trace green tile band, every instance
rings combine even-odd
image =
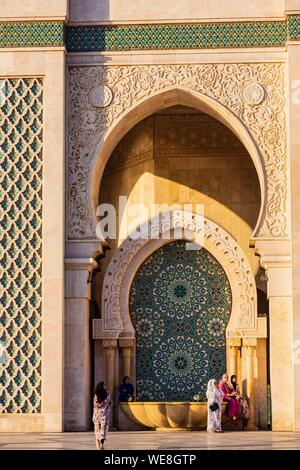
[[[33,21],[29,22],[12,22],[0,23],[0,47],[37,47],[64,46],[64,24],[60,21]]]
[[[293,41],[300,41],[300,15],[292,15],[288,17],[288,35],[287,39]]]
[[[69,52],[91,52],[98,51],[141,50],[180,49],[197,49],[239,47],[276,47],[285,45],[287,36],[286,22],[261,22],[259,23],[226,23],[192,24],[154,25],[103,26],[90,26],[68,27],[66,33],[66,44]]]
[[[65,46],[68,52],[86,52],[109,51],[178,49],[197,49],[249,47],[285,47],[287,40],[300,41],[300,15],[291,15],[284,21],[225,22],[215,23],[181,24],[109,25],[81,26],[64,26],[63,21],[47,21],[13,22],[0,23],[0,47],[38,47]]]
[[[295,15],[288,17],[287,21],[211,23],[189,24],[132,25],[104,26],[68,26],[66,30],[66,47],[69,52],[86,52],[109,51],[177,49],[198,49],[240,47],[285,47],[287,40],[300,40],[300,16]]]

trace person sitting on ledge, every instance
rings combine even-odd
[[[123,379],[123,383],[119,385],[119,401],[122,402],[129,402],[134,400],[134,388],[132,384],[131,385],[129,376],[125,376]]]
[[[239,387],[237,383],[237,379],[236,375],[232,375],[230,381],[232,387],[235,392],[236,392],[240,407],[240,411],[241,415],[244,420],[249,420],[250,418],[250,411],[248,403],[246,399],[242,395],[240,391]]]
[[[219,387],[223,395],[223,400],[224,402],[228,402],[228,409],[227,409],[229,417],[231,417],[235,425],[237,425],[240,412],[240,408],[239,401],[237,398],[238,397],[238,393],[234,390],[233,386],[230,384],[228,375],[227,373],[223,374],[223,375],[219,385]]]

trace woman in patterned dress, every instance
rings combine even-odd
[[[102,450],[104,449],[104,444],[109,426],[110,414],[110,406],[112,405],[112,401],[109,393],[106,389],[103,381],[96,385],[94,396],[93,405],[93,416],[94,428],[96,440],[96,448]]]
[[[207,432],[223,432],[221,428],[222,408],[221,409],[222,401],[222,393],[220,389],[216,380],[212,378],[208,383],[207,388],[206,397],[207,395],[208,405]],[[219,408],[214,411],[211,410],[210,407],[213,403],[217,403],[218,407]]]
[[[250,416],[250,411],[248,403],[246,399],[242,395],[240,391],[239,387],[237,383],[237,379],[236,375],[232,375],[230,380],[232,387],[236,393],[237,394],[237,398],[239,401],[240,407],[240,411],[241,415],[244,420],[249,420],[251,415]]]

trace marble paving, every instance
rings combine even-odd
[[[300,433],[260,431],[252,432],[228,432],[220,435],[216,434],[207,434],[206,432],[172,433],[161,433],[149,431],[143,432],[113,432],[109,433],[106,446],[106,450],[208,450],[212,449],[227,450],[300,450]],[[94,450],[94,436],[92,432],[74,433],[18,433],[14,434],[10,433],[0,433],[0,450]]]

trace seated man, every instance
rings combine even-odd
[[[119,385],[119,401],[122,402],[126,402],[133,401],[134,397],[133,395],[134,393],[134,388],[132,384],[130,382],[130,378],[127,376],[126,375],[123,379],[123,383]]]

